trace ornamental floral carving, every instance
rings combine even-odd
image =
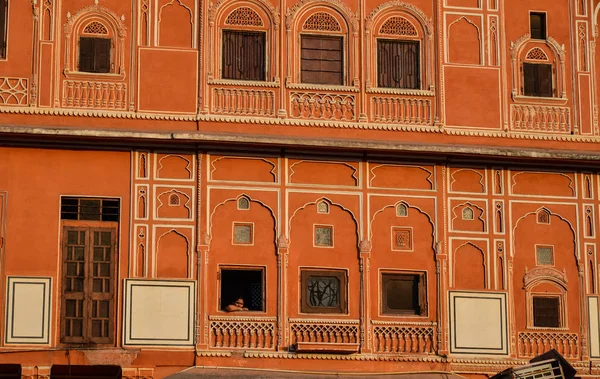
[[[537,267],[526,272],[523,279],[524,287],[529,287],[531,284],[540,280],[549,280],[557,283],[566,288],[567,278],[566,272],[562,272],[557,270],[553,268],[545,267]]]
[[[265,0],[253,0],[257,3],[271,14],[271,18],[273,23],[276,27],[279,25],[279,14],[280,16],[279,8],[274,7],[271,3]],[[217,12],[220,8],[226,4],[231,4],[231,0],[220,0],[215,3],[209,2],[207,15],[210,22],[214,23],[216,16]]]
[[[374,19],[382,12],[390,9],[395,10],[403,10],[415,16],[422,24],[425,28],[427,34],[432,38],[433,32],[433,24],[432,20],[428,18],[424,12],[420,9],[412,4],[407,3],[403,1],[397,0],[393,0],[380,5],[371,12],[367,18],[365,24],[365,28],[367,32],[371,29]]]
[[[286,16],[286,26],[287,30],[291,30],[296,16],[301,9],[312,4],[320,4],[324,3],[336,9],[342,13],[351,26],[353,32],[357,33],[359,27],[358,14],[353,12],[347,4],[340,0],[301,0],[290,8],[287,9]]]

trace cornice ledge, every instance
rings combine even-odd
[[[371,320],[371,324],[373,325],[390,326],[396,326],[401,327],[406,326],[410,327],[417,326],[431,327],[437,325],[437,322],[434,321],[424,322],[406,321],[408,322],[398,321],[389,321],[375,320]]]
[[[408,89],[386,88],[374,87],[372,88],[368,88],[364,91],[369,94],[388,94],[393,95],[412,96],[416,96],[435,97],[435,91],[426,90]]]
[[[475,136],[490,137],[505,138],[520,139],[543,140],[550,141],[573,142],[584,142],[597,143],[600,141],[599,137],[593,136],[581,136],[566,134],[534,134],[525,132],[505,131],[484,131],[480,129],[479,130],[463,129],[459,126],[446,126],[444,130],[444,134],[460,136]]]
[[[244,358],[264,358],[287,359],[301,359],[324,360],[340,360],[363,361],[384,361],[407,362],[423,362],[442,363],[446,362],[446,358],[433,355],[426,355],[400,356],[396,354],[391,355],[381,354],[327,354],[291,353],[273,352],[251,351],[246,351],[244,354]]]
[[[323,319],[301,318],[290,318],[287,320],[291,323],[319,324],[337,324],[356,325],[360,324],[360,320],[354,319]]]
[[[231,352],[227,351],[228,352],[218,351],[208,351],[198,350],[197,352],[197,356],[202,357],[231,357]]]
[[[358,87],[341,85],[321,85],[317,84],[297,83],[286,83],[286,88],[288,89],[301,90],[323,92],[340,92],[357,93],[361,91]]]
[[[279,88],[281,86],[280,82],[257,81],[239,80],[217,79],[211,79],[207,81],[207,84],[213,86],[217,85],[224,86],[249,87],[275,88]]]
[[[238,322],[274,322],[278,319],[275,317],[265,317],[255,316],[253,317],[249,316],[245,317],[241,316],[214,316],[213,315],[209,316],[209,321],[215,321]]]
[[[0,113],[19,114],[47,115],[54,116],[69,116],[92,117],[109,118],[132,119],[157,120],[182,121],[197,121],[198,118],[196,114],[171,114],[173,115],[166,114],[139,112],[112,111],[102,110],[59,108],[20,107],[12,107],[0,106]]]

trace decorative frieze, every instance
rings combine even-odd
[[[5,77],[0,79],[0,105],[5,105],[28,106],[28,78],[17,78]]]
[[[70,108],[87,108],[109,110],[125,110],[127,103],[126,91],[127,92],[126,84],[122,83],[72,80],[65,80],[63,83],[63,91],[62,106]]]
[[[275,116],[275,93],[271,90],[256,89],[236,88],[213,88],[213,111],[215,114],[236,115],[259,116]]]
[[[330,94],[290,92],[290,102],[291,116],[297,118],[318,119],[340,121],[346,121],[355,120],[356,111],[354,95],[328,93]]]
[[[511,130],[516,131],[548,132],[557,133],[571,133],[571,127],[570,108],[566,107],[535,105],[527,105],[513,104],[511,107],[510,121],[511,119]]]

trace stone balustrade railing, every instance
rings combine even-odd
[[[555,349],[566,358],[571,359],[577,359],[579,356],[579,348],[578,335],[574,333],[558,332],[520,332],[518,335],[518,347],[519,357],[528,358],[536,356],[546,352],[551,349]]]
[[[344,344],[359,344],[359,320],[290,320],[291,340],[291,344],[304,343],[321,343]]]
[[[510,114],[511,130],[516,131],[541,132],[562,133],[571,133],[571,121],[570,108],[566,107],[535,105],[530,105],[512,104]]]
[[[275,348],[275,318],[243,318],[221,317],[210,317],[210,346],[214,348],[239,349],[266,349],[270,350]]]
[[[212,93],[212,112],[216,114],[233,115],[256,116],[271,117],[275,115],[275,92],[272,90],[243,88],[213,88]]]
[[[434,354],[436,345],[435,336],[435,326],[431,324],[426,324],[420,325],[414,324],[392,323],[378,323],[374,320],[373,325],[373,352],[378,353],[432,354]]]
[[[373,96],[370,101],[371,107],[371,121],[379,123],[392,123],[407,124],[428,125],[432,125],[432,98],[426,97],[421,98],[417,97],[383,96]]]
[[[63,83],[63,89],[62,106],[68,108],[82,108],[108,110],[125,110],[127,105],[126,95],[127,91],[126,84],[113,82],[84,81],[78,80],[65,80]]]

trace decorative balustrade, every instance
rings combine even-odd
[[[16,78],[4,77],[0,79],[0,105],[13,105],[24,106],[28,105],[28,78]]]
[[[63,91],[62,106],[69,108],[83,108],[109,110],[125,110],[127,105],[126,94],[126,84],[122,83],[109,82],[87,81],[65,80],[63,83]]]
[[[351,121],[355,120],[356,111],[355,106],[355,96],[347,94],[332,94],[310,93],[290,92],[290,112],[292,117],[297,118],[315,119],[333,121]]]
[[[380,323],[382,324],[373,326],[373,351],[376,353],[382,353],[431,354],[435,353],[435,333],[434,326],[430,324],[426,325],[410,325],[399,323]]]
[[[511,107],[510,122],[511,120],[511,130],[518,131],[548,132],[557,133],[571,133],[571,123],[570,108],[566,107],[535,105],[527,105],[513,104]]]
[[[220,317],[210,317],[210,346],[215,348],[238,349],[268,349],[270,350],[275,348],[275,318],[242,318]]]
[[[546,352],[551,349],[555,349],[566,358],[571,359],[577,359],[579,356],[579,346],[578,335],[573,333],[549,332],[521,332],[518,336],[518,349],[520,357],[528,358],[536,356]]]
[[[371,121],[375,122],[384,123],[414,124],[421,125],[432,125],[432,98],[385,96],[373,96],[371,99]]]
[[[291,340],[291,344],[306,343],[321,343],[344,344],[359,344],[359,322],[354,320],[347,321],[333,320],[290,320]]]
[[[275,92],[271,90],[239,88],[213,88],[213,108],[212,112],[216,114],[235,115],[262,116],[275,116]]]

